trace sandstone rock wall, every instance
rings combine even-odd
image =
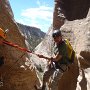
[[[77,77],[79,78],[76,78],[76,83],[78,84],[75,84],[74,81],[70,84],[70,82],[68,86],[69,90],[89,90],[89,86],[88,88],[89,83],[86,82],[89,82],[89,77],[88,79],[89,74],[90,60],[90,50],[89,43],[90,45],[89,36],[90,38],[89,31],[90,33],[89,28],[90,30],[89,25],[90,27],[89,17],[87,17],[87,18],[79,20],[70,21],[66,21],[66,23],[61,27],[62,31],[62,32],[68,39],[71,38],[70,40],[74,48],[74,49],[76,52],[78,59],[79,74],[79,76],[77,71]],[[60,83],[59,88],[60,86],[59,90],[62,86],[63,89],[63,90],[67,90],[66,89],[64,86],[63,88],[63,84],[66,85],[67,85],[66,82],[74,79],[69,79],[71,80],[67,80],[65,83],[61,84],[63,83]],[[72,69],[72,71],[67,74],[71,75],[71,72],[75,72],[75,73],[72,77],[76,74],[76,73],[74,69]],[[73,87],[74,83],[76,86],[76,88],[71,89],[73,88],[69,85],[72,85]],[[68,34],[68,31],[73,32],[73,34],[71,33]],[[70,75],[68,79],[71,77]],[[60,81],[63,82],[63,81],[64,80]],[[70,37],[72,36],[73,38]],[[68,76],[64,77],[65,78]],[[72,66],[71,68],[73,68]],[[86,72],[87,70],[87,74]],[[85,84],[85,88],[84,86]],[[73,82],[73,85],[72,84]]]
[[[27,70],[23,69],[25,68],[20,68],[21,65],[25,65],[26,57],[28,58],[28,57],[27,53],[23,52],[18,50],[18,49],[5,45],[1,45],[3,46],[0,46],[0,55],[1,55],[5,57],[5,64],[1,67],[0,68],[0,78],[2,73],[3,84],[2,88],[0,85],[0,90],[32,90],[32,89],[34,90],[34,87],[33,87],[36,80],[36,73],[27,68]],[[7,40],[14,43],[26,48],[25,41],[23,37],[22,37],[20,33],[17,25],[14,19],[14,16],[12,11],[8,0],[0,0],[0,27],[5,30],[8,29],[9,29],[9,32],[7,33],[7,37],[6,41]],[[23,54],[25,53],[25,55]]]

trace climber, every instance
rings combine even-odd
[[[64,72],[68,70],[69,60],[68,61],[69,58],[66,44],[62,37],[61,31],[59,30],[54,30],[52,36],[54,40],[55,43],[54,48],[54,52],[55,56],[53,57],[48,58],[50,57],[46,57],[42,55],[38,54],[39,58],[44,58],[52,62],[51,63],[49,66],[49,67],[48,71],[45,72],[43,78],[43,82],[42,87],[37,87],[39,86],[35,85],[36,90],[45,90],[46,84],[50,78],[51,77],[54,82],[58,82],[59,78],[60,79]]]

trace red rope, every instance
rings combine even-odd
[[[25,48],[20,47],[20,46],[8,41],[3,41],[4,44],[17,48],[20,50],[26,52],[31,53],[33,52]]]

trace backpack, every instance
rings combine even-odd
[[[75,57],[75,50],[74,52],[73,48],[67,39],[65,39],[65,41],[67,48],[68,55],[69,59],[68,58],[69,63],[74,63]]]

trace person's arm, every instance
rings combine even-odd
[[[53,57],[48,57],[38,54],[37,55],[39,58],[43,58],[48,60],[51,61],[51,60],[56,61],[60,60],[62,57],[62,55],[58,54]]]
[[[54,60],[52,61],[57,61],[61,60],[62,56],[63,55],[60,55],[59,53],[57,54],[52,58]]]
[[[40,58],[48,59],[50,62],[51,58],[49,57],[47,57],[43,55],[38,54],[36,55]]]

